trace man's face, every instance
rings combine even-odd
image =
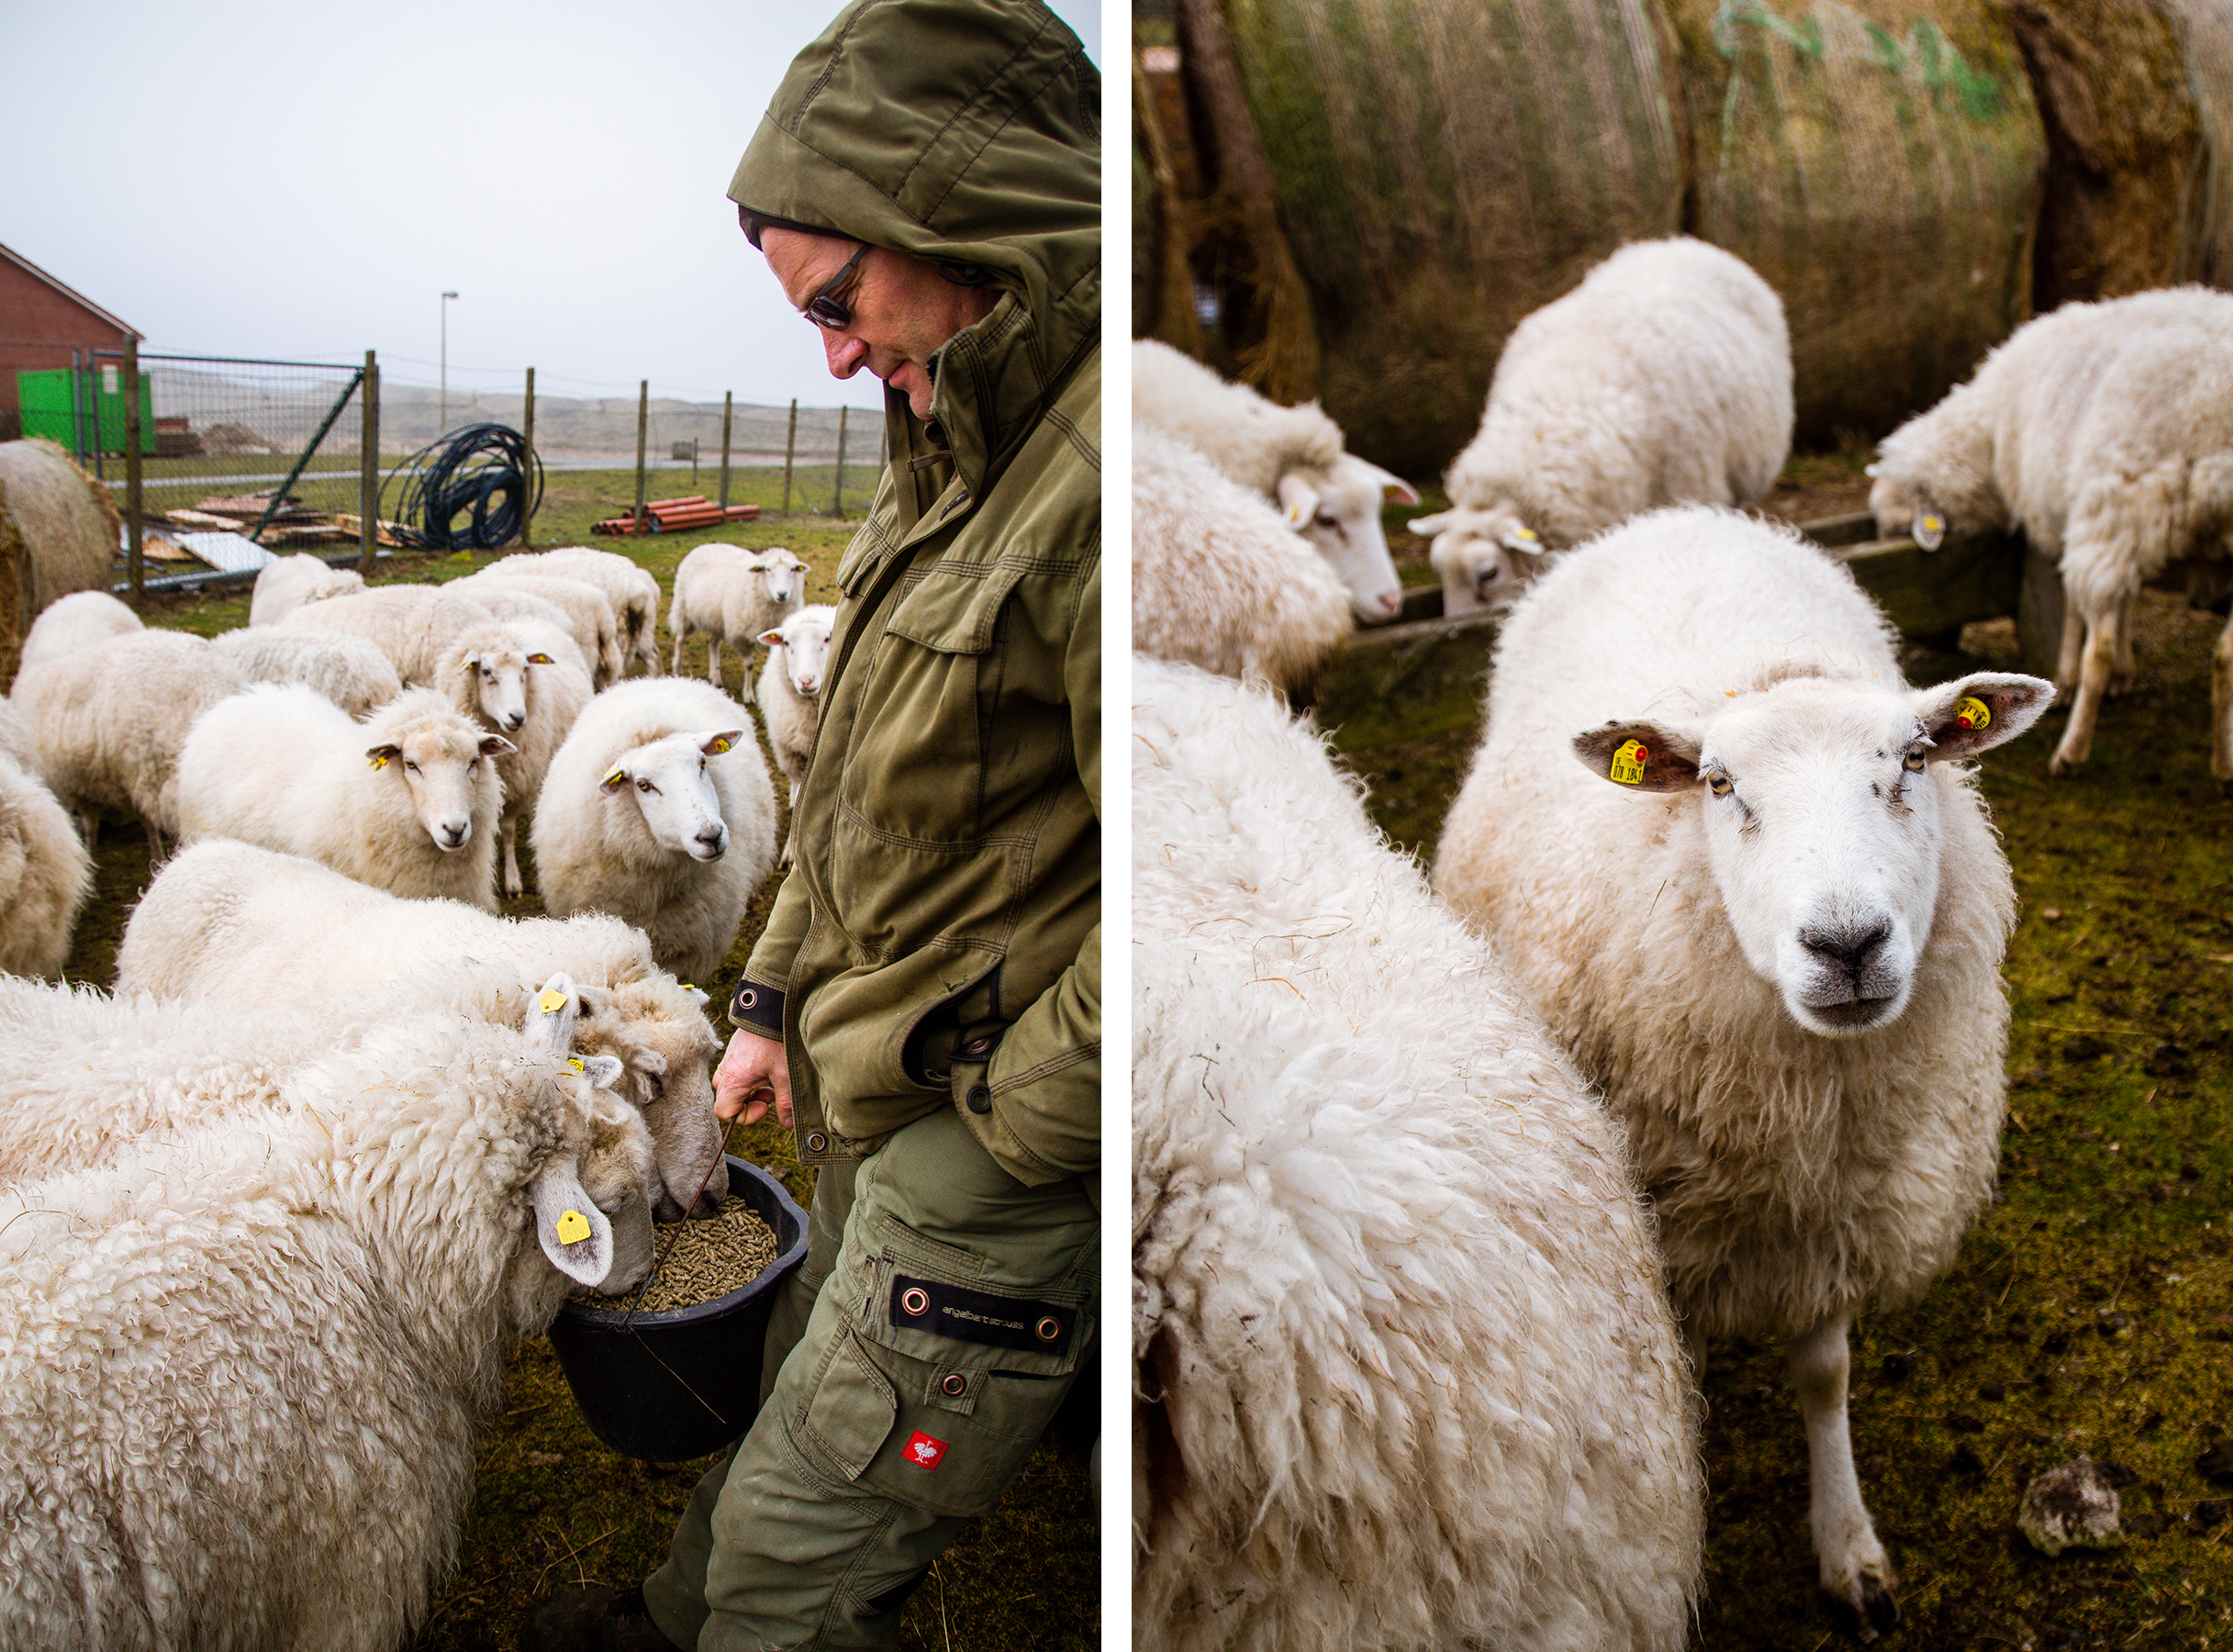
[[[854,280],[841,296],[853,316],[850,324],[841,329],[821,328],[831,374],[843,380],[865,366],[882,381],[906,394],[917,418],[930,418],[933,389],[929,365],[931,355],[961,330],[989,313],[998,297],[994,287],[964,287],[944,280],[929,261],[881,247],[870,247],[856,267]],[[762,231],[763,252],[793,307],[801,308],[859,250],[860,243],[771,227]]]

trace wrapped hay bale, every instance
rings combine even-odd
[[[1821,443],[1843,428],[1874,438],[1935,401],[2031,314],[2032,237],[2047,145],[2022,59],[1991,0],[1664,0],[1680,41],[1682,84],[1697,171],[1693,233],[1743,258],[1780,293],[1790,324],[1800,443]]]
[[[121,519],[105,486],[76,465],[61,447],[48,441],[32,439],[0,443],[0,681],[11,680],[22,643],[36,615],[55,599],[74,592],[106,586],[120,543]]]
[[[1178,159],[1164,128],[1167,108],[1178,102],[1167,94],[1175,79],[1177,51],[1173,47],[1149,48],[1159,61],[1169,60],[1171,69],[1151,76],[1143,52],[1135,51],[1133,61],[1133,336],[1157,338],[1190,354],[1200,355],[1203,345],[1192,305],[1192,284],[1188,263],[1189,217],[1178,177]]]
[[[2202,114],[2189,73],[2185,26],[2166,0],[2010,0],[2007,19],[2026,60],[2048,139],[2048,168],[2034,270],[2034,306],[2042,313],[2069,301],[2110,298],[2172,284],[2194,273],[2207,205],[2203,187],[2207,161]]]
[[[2180,276],[2233,289],[2233,0],[2176,0],[2176,7],[2184,26],[2189,79],[2196,96],[2205,136],[2205,161],[2199,190],[2197,240],[2191,257],[2183,264]]]
[[[1664,31],[1647,0],[1225,0],[1226,20],[1287,241],[1310,295],[1319,355],[1316,393],[1357,453],[1412,478],[1435,478],[1474,433],[1502,343],[1524,315],[1575,285],[1591,266],[1628,240],[1669,235],[1682,228],[1683,148]]]

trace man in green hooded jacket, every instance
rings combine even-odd
[[[736,1031],[716,1077],[718,1113],[757,1119],[772,1103],[818,1171],[807,1257],[778,1300],[768,1336],[760,1414],[731,1457],[702,1480],[663,1565],[639,1591],[564,1596],[536,1613],[528,1647],[876,1647],[896,1644],[903,1602],[967,1520],[996,1503],[1066,1391],[1097,1334],[1100,1152],[1100,79],[1074,35],[1036,0],[859,0],[792,63],[728,192],[789,302],[819,328],[837,377],[866,368],[885,381],[888,464],[868,520],[845,551],[816,748],[797,800],[796,860],[731,1005]]]

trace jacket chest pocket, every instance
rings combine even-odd
[[[987,748],[1001,688],[1001,619],[1022,570],[972,565],[965,572],[934,567],[897,602],[875,643],[865,684],[855,712],[840,798],[845,810],[876,834],[913,843],[956,846],[975,842],[980,833]]]

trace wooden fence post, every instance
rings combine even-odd
[[[631,530],[638,535],[644,532],[646,439],[648,425],[648,380],[640,381],[640,386],[634,520]]]
[[[836,457],[835,480],[833,487],[832,518],[841,520],[843,515],[842,506],[843,477],[849,407],[841,405]]]
[[[377,515],[380,493],[378,452],[378,373],[375,352],[367,349],[360,394],[363,397],[361,447],[360,507],[361,510],[359,571],[369,574],[374,565],[379,533]]]
[[[722,432],[720,502],[725,515],[729,501],[731,479],[732,392],[725,391]]]
[[[535,391],[535,368],[530,365],[526,370],[521,435],[523,445],[521,483],[519,543],[523,550],[531,549],[531,524],[530,513],[533,494],[533,445]]]

